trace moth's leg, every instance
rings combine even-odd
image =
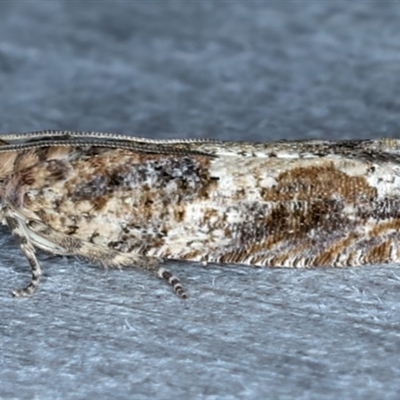
[[[157,273],[158,276],[163,279],[167,281],[172,287],[176,295],[177,295],[183,299],[187,299],[187,294],[181,284],[179,278],[166,269],[161,267],[159,267]]]
[[[153,262],[148,262],[137,266],[141,267],[140,268],[156,274],[160,278],[167,281],[169,285],[171,285],[173,289],[175,294],[183,299],[187,299],[188,296],[181,283],[179,278],[171,273],[170,271],[164,268],[159,266],[159,261],[155,263]]]
[[[38,221],[28,221],[28,230],[40,235],[35,237],[34,241],[36,246],[56,254],[61,254],[59,251],[51,249],[45,242],[53,244],[63,249],[62,254],[80,256],[84,258],[98,262],[106,266],[122,267],[125,266],[134,266],[138,268],[152,273],[162,279],[166,280],[172,287],[176,295],[184,299],[188,297],[180,282],[179,278],[174,275],[166,269],[160,266],[161,259],[154,257],[149,257],[138,254],[126,253],[97,245],[63,233],[52,230],[49,226]]]
[[[41,275],[41,268],[35,254],[35,249],[29,238],[25,235],[21,225],[17,220],[11,217],[6,217],[6,221],[13,235],[19,239],[20,245],[21,250],[28,260],[31,268],[31,273],[32,275],[30,283],[24,288],[22,289],[12,291],[12,295],[16,297],[22,297],[31,295],[35,290],[39,284]]]
[[[160,266],[161,260],[156,257],[150,257],[137,254],[130,254],[118,252],[113,252],[108,249],[104,250],[102,249],[104,254],[97,254],[105,265],[117,266],[134,266],[138,268],[154,274],[160,278],[166,281],[171,285],[173,290],[176,295],[183,299],[187,299],[188,296],[181,283],[179,278],[166,269]]]

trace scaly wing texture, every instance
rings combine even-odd
[[[329,265],[339,266],[399,261],[399,219],[400,169],[398,158],[398,141],[388,139],[360,142],[280,142],[269,144],[214,142],[155,142],[136,139],[132,146],[78,145],[41,144],[36,148],[23,150],[24,157],[12,161],[15,173],[8,180],[5,197],[26,218],[39,221],[53,231],[95,247],[124,254],[198,261],[240,263],[258,265],[306,267]],[[125,138],[121,143],[125,144],[131,139]]]

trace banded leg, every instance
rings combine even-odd
[[[13,235],[19,239],[20,243],[20,247],[23,253],[27,258],[31,268],[31,273],[32,275],[30,283],[24,288],[22,289],[12,291],[12,295],[16,297],[23,297],[31,295],[35,290],[39,284],[41,275],[41,268],[35,254],[35,249],[33,245],[26,236],[19,222],[15,219],[11,217],[6,218],[7,223]]]
[[[187,299],[187,294],[183,288],[178,277],[174,275],[170,272],[164,268],[160,267],[159,266],[157,273],[158,276],[163,279],[167,281],[172,287],[176,295],[182,298],[183,299]]]
[[[164,268],[160,267],[161,260],[156,257],[150,257],[134,253],[126,253],[116,250],[99,246],[60,232],[56,232],[46,225],[38,221],[28,221],[28,230],[39,235],[33,239],[36,246],[56,254],[65,254],[79,256],[98,262],[106,266],[122,267],[125,266],[134,266],[138,268],[154,274],[160,278],[166,280],[172,287],[176,295],[183,299],[188,297],[180,282],[180,279]]]

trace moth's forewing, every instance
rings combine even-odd
[[[399,165],[397,160],[398,142],[393,140],[336,142],[320,141],[263,143],[195,141],[155,141],[108,135],[62,134],[51,138],[35,137],[35,141],[13,144],[18,155],[12,173],[32,177],[23,188],[22,212],[39,220],[51,230],[99,247],[123,253],[187,260],[237,263],[278,266],[356,265],[398,260]]]

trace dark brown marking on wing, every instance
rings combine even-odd
[[[335,241],[332,245],[327,247],[319,254],[317,256],[314,261],[315,265],[320,266],[328,266],[333,264],[338,255],[342,253],[343,249],[347,248],[349,246],[361,236],[354,232],[350,232],[348,235],[339,240]]]
[[[170,156],[148,155],[145,157],[141,154],[134,157],[127,157],[126,163],[114,162],[108,159],[108,164],[104,164],[100,157],[95,157],[89,161],[92,165],[87,166],[91,173],[87,180],[80,177],[79,182],[76,186],[73,195],[77,200],[82,199],[90,199],[108,195],[120,190],[133,189],[142,187],[144,192],[149,191],[153,192],[167,190],[169,186],[173,186],[171,192],[177,193],[182,192],[186,197],[192,194],[192,196],[206,195],[207,191],[203,188],[208,178],[206,170],[199,160],[200,156],[194,158]],[[147,204],[151,203],[151,199],[147,199]]]
[[[276,186],[271,189],[264,189],[262,195],[264,200],[269,201],[277,201],[282,202],[286,200],[299,200],[310,201],[310,199],[330,199],[334,198],[341,199],[346,199],[346,201],[356,201],[375,198],[377,193],[376,188],[370,186],[364,177],[360,176],[350,176],[336,168],[333,162],[325,165],[291,168],[281,173],[278,178]]]
[[[386,241],[382,242],[371,247],[367,252],[365,257],[368,263],[372,264],[381,262],[381,260],[386,260],[390,259],[391,245],[390,241],[386,240]]]

